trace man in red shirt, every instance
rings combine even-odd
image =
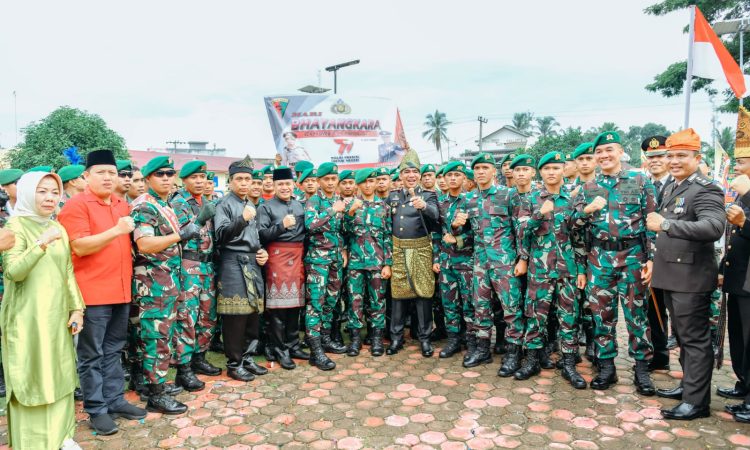
[[[121,197],[113,194],[118,176],[114,154],[109,150],[96,150],[88,154],[84,176],[89,185],[84,192],[68,200],[57,218],[69,234],[75,275],[86,305],[86,313],[78,344],[79,376],[84,398],[84,408],[90,417],[90,425],[98,434],[109,435],[119,431],[113,418],[141,419],[146,416],[146,411],[126,402],[123,397],[123,374],[120,356],[126,340],[131,294],[132,267],[130,234],[134,227],[127,202]]]

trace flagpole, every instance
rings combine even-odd
[[[689,32],[689,48],[687,64],[687,69],[685,85],[685,98],[684,129],[689,128],[690,101],[692,86],[693,60],[694,35],[695,11],[696,5],[690,5],[689,8],[690,13]]]

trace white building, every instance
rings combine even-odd
[[[532,135],[517,130],[514,126],[506,125],[487,135],[482,137],[482,151],[493,154],[498,160],[507,154],[515,152],[518,148],[526,148]],[[461,155],[461,159],[470,162],[479,152],[478,148],[466,151]]]

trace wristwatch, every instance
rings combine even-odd
[[[668,219],[664,219],[660,226],[660,227],[662,231],[666,232],[670,229],[671,223]]]

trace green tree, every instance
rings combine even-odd
[[[587,132],[583,132],[580,127],[569,127],[553,135],[541,137],[535,142],[533,146],[525,150],[526,153],[535,157],[538,161],[541,156],[551,151],[560,151],[566,154],[571,152],[579,145],[583,142],[591,141],[595,135],[591,131]]]
[[[540,137],[548,137],[552,136],[556,134],[556,128],[560,126],[553,116],[544,116],[535,118],[536,124],[536,130]]]
[[[627,132],[622,135],[624,149],[630,156],[632,165],[638,165],[639,162],[642,163],[641,158],[641,146],[644,140],[652,136],[658,135],[667,137],[673,133],[663,125],[654,123],[648,123],[642,126],[630,126]]]
[[[724,127],[720,132],[718,138],[719,142],[724,149],[729,155],[731,157],[733,157],[735,144],[735,131],[733,127]]]
[[[427,114],[424,126],[428,128],[422,133],[422,137],[427,139],[435,145],[436,149],[440,155],[442,162],[442,142],[448,140],[447,133],[447,126],[452,124],[446,119],[446,114],[436,110],[434,114]]]
[[[62,153],[66,149],[72,146],[76,146],[80,155],[84,158],[92,150],[103,148],[112,149],[117,159],[128,159],[129,155],[126,148],[124,139],[114,131],[110,129],[102,118],[97,115],[66,106],[62,106],[38,122],[33,122],[25,128],[25,137],[23,142],[19,144],[18,148],[9,152],[9,161],[12,167],[24,170],[39,165],[50,165],[57,169],[69,163]]]
[[[519,113],[514,113],[512,121],[512,126],[522,133],[531,134],[532,129],[533,113],[529,111],[525,112]]]
[[[750,8],[750,0],[664,0],[645,9],[645,13],[657,16],[661,16],[671,12],[686,9],[693,3],[699,8],[709,23],[719,20],[735,19],[746,16],[747,12]],[[645,88],[650,91],[659,93],[666,97],[673,97],[683,93],[687,70],[687,60],[681,60],[670,65],[661,73],[655,76],[653,83],[648,84]],[[739,62],[739,34],[721,36],[727,49],[734,58]],[[717,89],[711,80],[700,78],[693,78],[692,91],[704,90],[710,94],[717,93]],[[723,93],[724,97],[724,104],[718,109],[725,112],[735,112],[739,104],[730,89],[725,89]],[[745,42],[744,49],[744,60],[747,64],[750,54],[750,47]]]

